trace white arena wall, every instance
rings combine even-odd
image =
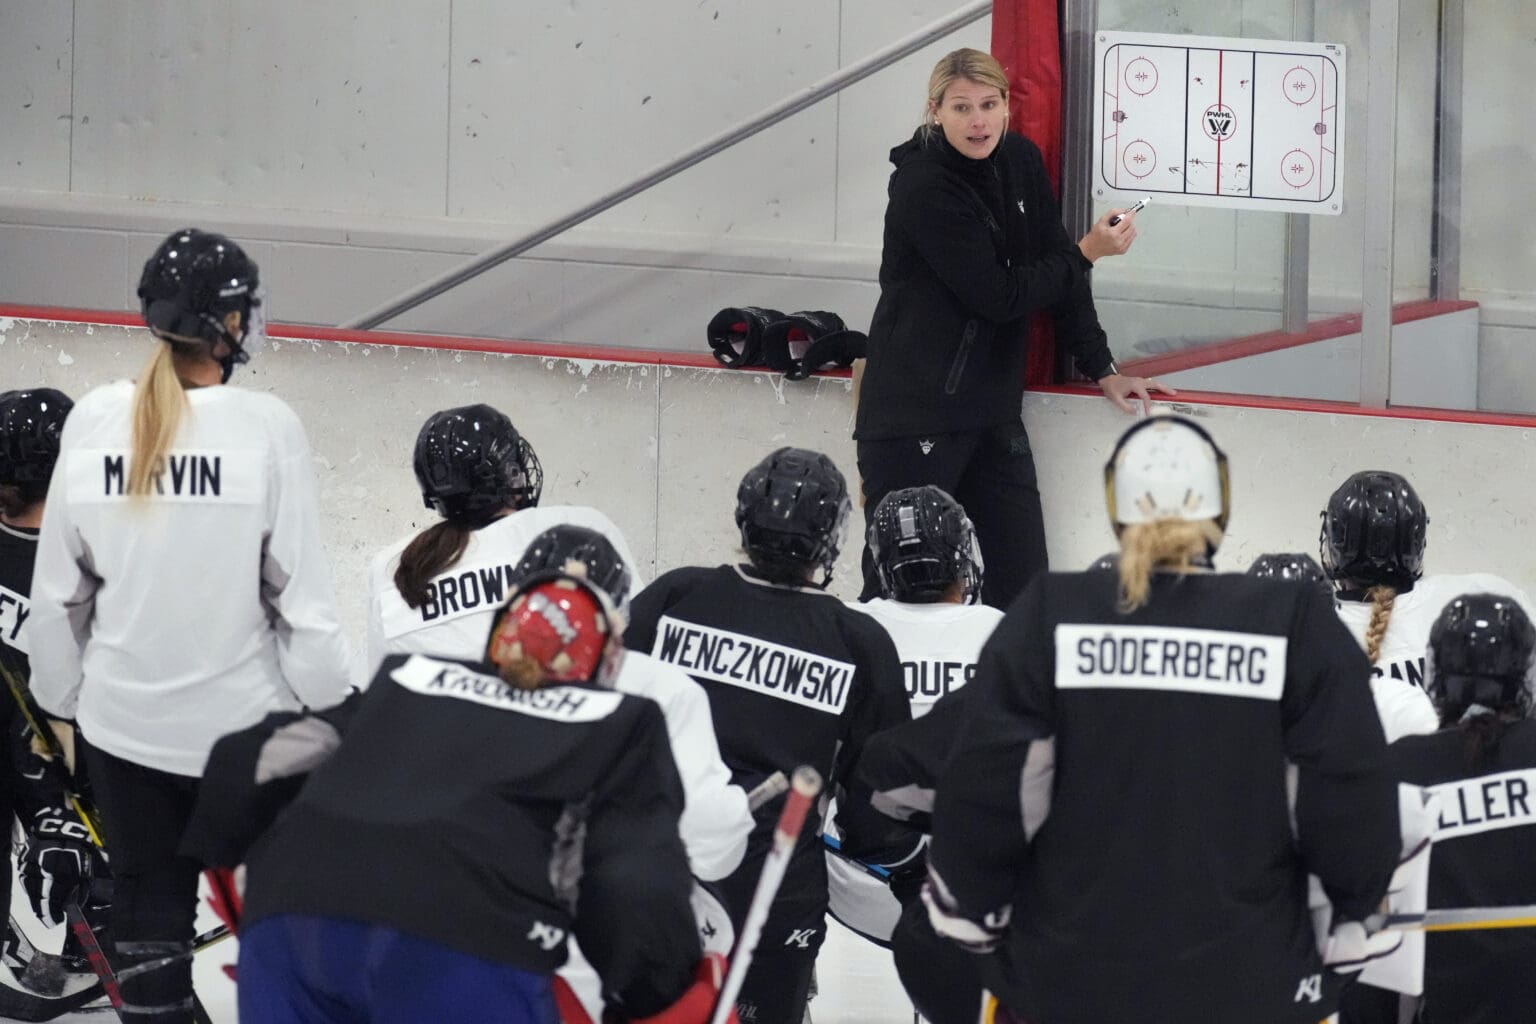
[[[624,531],[647,579],[674,566],[730,561],[738,550],[732,518],[736,485],[745,469],[774,447],[789,444],[826,450],[851,479],[856,475],[849,380],[824,376],[795,384],[775,374],[666,363],[667,354],[631,354],[647,362],[414,347],[451,339],[410,339],[411,345],[360,344],[281,336],[235,375],[236,385],[274,391],[297,410],[310,435],[343,620],[360,644],[364,633],[367,564],[375,550],[435,520],[421,503],[411,470],[412,445],[421,422],[439,408],[485,401],[508,413],[537,449],[546,471],[545,502],[590,504],[607,512]],[[1536,419],[1469,422],[1329,410],[1179,402],[1170,407],[1196,415],[1231,456],[1235,508],[1220,565],[1236,571],[1267,550],[1316,551],[1319,512],[1336,483],[1355,470],[1386,467],[1406,474],[1420,491],[1431,514],[1428,572],[1493,571],[1536,591],[1536,547],[1530,544],[1536,463]],[[1115,545],[1103,511],[1101,466],[1128,418],[1097,396],[1058,390],[1027,394],[1024,409],[1042,485],[1051,563],[1062,570],[1080,568]],[[0,318],[0,388],[49,385],[77,396],[102,382],[134,375],[151,349],[141,327]],[[858,512],[832,589],[847,598],[857,593]]]

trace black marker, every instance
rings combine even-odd
[[[1108,223],[1111,227],[1115,226],[1126,216],[1136,213],[1147,205],[1150,201],[1150,195],[1137,201],[1134,205],[1111,218]]]

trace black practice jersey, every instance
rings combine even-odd
[[[30,610],[29,599],[38,544],[39,530],[0,524],[0,665],[24,682],[29,676],[28,644],[24,633]],[[3,715],[8,715],[11,702],[7,696]]]
[[[976,680],[960,693],[971,699],[936,794],[930,863],[940,931],[1001,934],[1003,970],[987,986],[1025,1017],[1061,1024],[1100,1024],[1104,1021],[1242,1020],[1248,1024],[1313,1024],[1331,1012],[1337,986],[1320,961],[1307,909],[1306,875],[1318,875],[1340,918],[1364,918],[1383,897],[1399,849],[1397,802],[1365,658],[1323,597],[1311,587],[1232,575],[1156,573],[1149,603],[1128,615],[1117,612],[1117,577],[1103,573],[1041,575],[1015,602],[982,653]],[[1287,763],[1298,767],[1294,806],[1287,801]]]
[[[846,782],[866,740],[877,731],[911,719],[899,660],[889,636],[877,622],[821,590],[768,584],[741,567],[682,568],[663,575],[633,599],[625,645],[685,669],[708,694],[721,754],[736,783],[749,790],[774,772],[808,764],[821,773],[831,794]],[[812,810],[781,889],[784,899],[826,900],[825,864],[821,850],[819,810]],[[741,915],[770,841],[774,815],[763,815],[754,829],[743,864],[722,886],[732,915]],[[842,816],[845,835],[863,850],[872,844],[854,815]]]
[[[1491,759],[1474,768],[1466,752],[1466,738],[1459,728],[1404,738],[1391,745],[1389,757],[1398,778],[1439,794],[1440,809],[1430,858],[1429,908],[1483,907],[1536,904],[1536,721],[1524,720],[1509,725]],[[1527,1019],[1536,1009],[1536,932],[1526,927],[1430,933],[1426,938],[1425,986],[1422,1021],[1437,1024],[1500,1024]]]
[[[523,692],[502,682],[487,665],[391,654],[342,722],[343,739],[248,854],[247,920],[283,913],[322,915],[386,925],[477,956],[539,972],[551,972],[565,960],[566,936],[574,934],[614,1000],[637,1017],[660,1011],[685,989],[702,952],[689,901],[693,883],[677,827],[684,799],[661,712],[654,702],[608,690],[568,685]],[[251,797],[305,741],[291,713],[261,724],[283,742],[251,742],[241,733],[221,740],[210,760],[205,792],[235,806],[255,806]],[[219,807],[201,807],[188,834],[188,853],[216,848],[220,821],[231,825]],[[224,777],[243,770],[246,784]]]

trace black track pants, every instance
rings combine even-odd
[[[863,484],[866,531],[878,501],[892,490],[933,484],[945,490],[964,507],[975,527],[985,566],[983,600],[990,606],[1005,609],[1035,574],[1047,570],[1047,555],[1039,489],[1029,441],[1022,422],[1013,422],[978,431],[857,442],[857,461]],[[879,586],[868,545],[863,552],[864,585],[861,600],[879,596]]]

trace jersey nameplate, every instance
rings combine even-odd
[[[1279,636],[1177,627],[1060,624],[1055,628],[1056,684],[1060,689],[1094,688],[1173,691],[1276,701],[1282,696],[1286,672],[1287,639]]]
[[[701,679],[734,686],[833,714],[843,712],[855,666],[851,664],[735,633],[662,616],[659,622],[652,655]]]
[[[1426,791],[1440,796],[1440,811],[1434,838],[1435,842],[1507,828],[1536,824],[1536,768],[1482,776],[1462,781],[1425,787]]]
[[[459,666],[413,655],[391,673],[391,678],[405,688],[427,696],[455,698],[506,711],[512,711],[548,720],[580,723],[597,721],[610,716],[624,699],[621,693],[569,686],[550,686],[536,690],[521,690],[496,677],[484,675]]]
[[[257,451],[214,452],[175,450],[166,455],[161,471],[153,477],[149,501],[156,502],[253,504],[263,499],[263,456]],[[128,501],[127,484],[131,458],[125,450],[83,449],[69,454],[67,477],[71,501],[81,504]]]
[[[421,622],[446,621],[489,608],[496,608],[505,602],[512,589],[512,580],[515,568],[511,563],[493,565],[473,566],[464,570],[443,574],[427,585],[427,599],[417,610]]]
[[[1425,656],[1418,656],[1388,663],[1384,665],[1379,662],[1371,668],[1374,679],[1389,677],[1395,680],[1403,681],[1422,689],[1424,685],[1426,662]]]
[[[902,661],[902,669],[909,701],[915,704],[932,704],[942,697],[970,682],[975,675],[976,665],[972,662],[933,660]]]
[[[22,627],[31,613],[28,597],[16,593],[0,585],[0,642],[25,655],[29,655],[30,651]]]

